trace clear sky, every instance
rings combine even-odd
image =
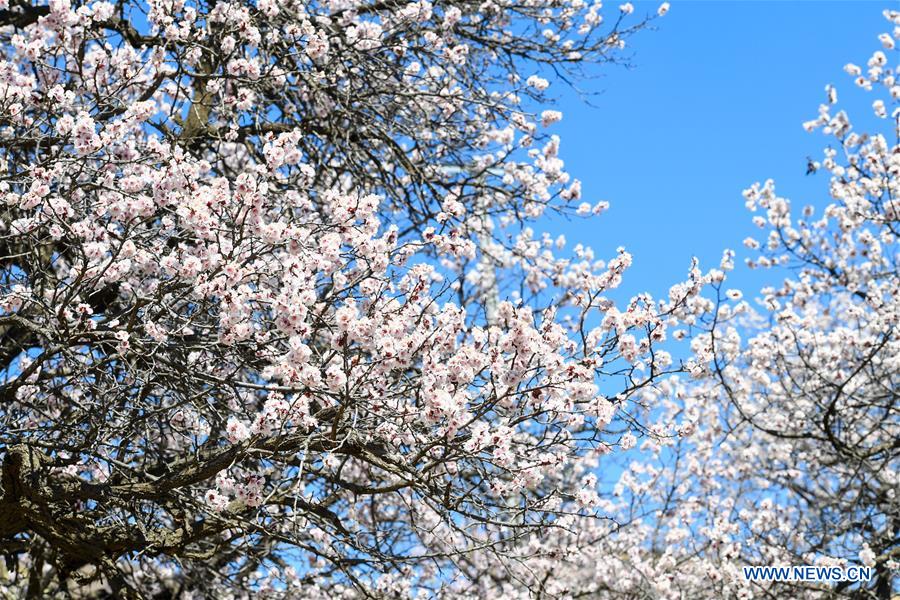
[[[848,105],[852,121],[874,122],[870,107],[875,96],[858,91],[842,67],[849,62],[863,65],[880,44],[876,35],[891,29],[881,13],[886,8],[900,8],[900,2],[836,1],[673,1],[669,14],[656,21],[656,31],[645,31],[630,40],[632,69],[604,66],[583,87],[601,94],[590,98],[591,107],[571,93],[556,89],[564,119],[552,130],[562,138],[561,155],[569,172],[583,182],[585,201],[608,200],[613,206],[599,219],[554,225],[553,231],[565,233],[571,244],[577,241],[593,246],[599,257],[612,257],[617,246],[624,245],[636,259],[622,286],[627,295],[644,290],[661,295],[685,274],[691,257],[696,254],[707,268],[718,263],[723,248],[734,247],[741,263],[747,254],[740,241],[755,232],[740,192],[754,182],[774,178],[779,194],[801,204],[827,201],[827,175],[805,176],[807,155],[819,159],[828,140],[820,131],[809,135],[800,124],[815,117],[827,83],[837,85],[841,105]],[[762,281],[775,279],[739,268],[732,281],[753,297]],[[636,15],[654,11],[660,2],[636,2]]]

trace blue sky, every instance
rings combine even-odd
[[[552,131],[562,136],[561,155],[570,174],[582,180],[586,201],[610,200],[612,209],[599,219],[554,224],[553,231],[564,232],[571,243],[582,242],[594,247],[600,257],[612,257],[617,246],[624,245],[636,260],[622,287],[628,295],[644,290],[661,295],[686,272],[691,256],[697,255],[706,267],[717,265],[723,248],[734,247],[741,263],[747,254],[740,241],[755,232],[740,192],[754,182],[774,178],[779,193],[799,204],[827,202],[827,175],[805,176],[807,155],[819,158],[828,140],[822,133],[805,133],[800,123],[815,117],[827,83],[837,85],[841,105],[848,108],[852,121],[872,121],[870,105],[876,96],[857,90],[842,68],[849,61],[863,66],[873,51],[881,48],[876,35],[891,29],[881,13],[884,8],[900,8],[900,2],[674,1],[668,15],[656,21],[655,30],[642,32],[630,41],[631,69],[612,66],[597,67],[583,88],[600,93],[590,99],[591,107],[557,82],[554,88],[565,117]],[[774,273],[753,273],[739,267],[731,282],[753,296],[763,282],[775,282]],[[658,2],[636,2],[636,15],[655,11]]]

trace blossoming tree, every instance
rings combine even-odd
[[[900,189],[900,125],[898,69],[888,63],[900,31],[900,11],[884,11],[894,30],[879,37],[884,48],[871,55],[865,69],[850,63],[845,68],[859,88],[888,96],[871,102],[875,116],[890,124],[882,130],[855,132],[846,111],[836,111],[837,95],[831,86],[818,118],[803,125],[809,130],[821,129],[832,141],[818,167],[831,174],[829,203],[797,210],[775,193],[772,181],[745,191],[747,207],[757,213],[755,223],[769,231],[765,240],[746,239],[745,244],[762,252],[750,266],[791,268],[791,275],[762,293],[766,325],[757,329],[738,353],[734,329],[724,326],[710,342],[718,356],[714,367],[721,391],[730,403],[735,446],[753,443],[758,449],[744,458],[764,508],[754,514],[738,515],[748,534],[745,551],[753,562],[771,562],[774,556],[793,564],[817,563],[872,567],[876,575],[868,585],[839,584],[835,590],[855,597],[892,598],[900,589],[897,572],[900,561],[900,261],[900,205],[897,200]]]
[[[659,346],[670,328],[708,308],[699,291],[722,273],[702,274],[697,267],[660,302],[643,294],[618,307],[607,297],[631,262],[624,249],[607,261],[534,231],[533,221],[549,210],[588,216],[605,208],[580,201],[580,184],[565,173],[557,138],[546,131],[562,114],[540,106],[547,86],[587,61],[616,61],[625,39],[646,22],[630,22],[630,3],[606,13],[580,0],[364,2],[127,0],[88,2],[3,0],[0,10],[0,450],[0,589],[14,596],[155,598],[367,596],[427,592],[460,595],[480,586],[471,562],[486,553],[504,565],[519,561],[515,544],[589,513],[561,473],[633,442],[646,414],[644,389],[681,366],[699,372],[700,363],[675,364]]]
[[[884,11],[893,29],[879,37],[884,48],[872,54],[865,66],[846,65],[858,88],[881,95],[871,103],[875,117],[888,125],[883,130],[855,131],[846,111],[836,109],[837,91],[830,85],[817,118],[803,125],[808,131],[822,130],[831,142],[822,159],[811,166],[830,174],[830,199],[797,209],[767,181],[744,191],[745,202],[765,236],[744,241],[754,254],[749,266],[767,269],[782,282],[764,288],[756,306],[716,282],[719,300],[693,331],[695,354],[712,358],[709,371],[694,380],[671,378],[643,391],[647,404],[660,408],[654,432],[627,461],[617,482],[605,493],[597,494],[597,465],[585,461],[564,474],[582,506],[609,518],[604,521],[571,514],[564,522],[565,533],[548,540],[529,538],[515,553],[529,556],[512,567],[482,559],[493,579],[484,581],[483,597],[718,598],[896,598],[900,588],[900,248],[900,124],[898,68],[888,62],[900,33],[900,11]],[[743,566],[869,567],[873,575],[868,581],[749,581]],[[678,423],[677,436],[665,429]]]

